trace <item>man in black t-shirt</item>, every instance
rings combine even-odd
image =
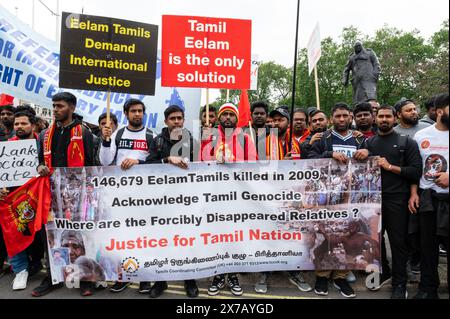
[[[381,106],[378,110],[376,120],[378,131],[375,136],[366,141],[366,147],[369,151],[371,156],[379,156],[378,163],[381,169],[382,181],[382,237],[387,230],[392,251],[393,266],[391,271],[386,256],[386,251],[383,236],[382,251],[382,271],[380,285],[368,289],[377,290],[392,278],[393,291],[391,299],[407,299],[406,285],[407,281],[407,270],[408,250],[407,246],[409,213],[408,206],[411,185],[417,183],[421,176],[422,164],[418,147],[416,142],[406,135],[402,135],[394,131],[395,117],[395,110],[390,106]]]

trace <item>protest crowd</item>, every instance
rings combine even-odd
[[[330,71],[333,82],[322,80],[322,89],[332,88],[321,108],[318,63],[322,54],[319,23],[314,30],[305,51],[298,48],[300,4],[298,0],[295,58],[292,78],[284,66],[278,71],[265,71],[266,64],[252,54],[252,31],[259,26],[251,20],[162,14],[160,24],[67,12],[56,13],[57,42],[49,41],[0,6],[0,275],[2,284],[12,278],[11,290],[26,292],[30,276],[43,281],[30,292],[33,297],[56,296],[65,289],[72,289],[85,298],[104,288],[113,299],[127,289],[137,287],[139,293],[154,299],[170,293],[169,282],[183,280],[186,297],[197,298],[206,277],[209,297],[224,294],[247,297],[248,286],[242,277],[246,273],[253,274],[251,291],[265,299],[281,275],[297,290],[322,299],[336,291],[345,299],[363,295],[356,285],[365,279],[364,293],[376,295],[388,283],[392,299],[438,299],[444,290],[441,257],[448,259],[449,234],[448,203],[449,177],[449,107],[448,78],[439,78],[428,70],[442,68],[428,62],[441,60],[441,49],[412,63],[427,67],[406,72],[408,81],[420,76],[431,83],[410,86],[423,89],[421,93],[400,90],[376,93],[380,78],[385,86],[396,86],[385,80],[376,52],[357,39],[342,75]],[[314,71],[316,100],[299,98],[295,88],[309,89],[297,76],[299,62],[307,52],[309,75]],[[248,91],[264,91],[260,84],[268,73],[287,73],[270,81],[268,86],[285,82],[279,99],[270,93],[249,99]],[[45,122],[27,102],[52,112],[53,120]],[[222,90],[223,96],[210,104],[209,89]],[[327,63],[335,65],[341,60],[328,56]],[[352,84],[351,105],[347,87]],[[343,96],[336,91],[343,84]],[[290,97],[293,105],[283,106]],[[241,91],[238,106],[236,92]],[[384,51],[381,62],[388,60]],[[206,103],[200,101],[205,91]]]
[[[448,145],[449,131],[449,94],[445,93],[432,97],[426,103],[426,115],[420,119],[420,103],[403,97],[394,106],[384,105],[373,99],[354,104],[336,103],[329,114],[315,107],[297,108],[292,111],[287,107],[280,106],[270,111],[268,103],[262,101],[251,103],[251,126],[239,127],[240,109],[232,103],[224,103],[219,109],[202,107],[199,120],[202,124],[200,137],[185,129],[185,110],[177,105],[170,105],[164,112],[165,128],[157,134],[144,126],[143,119],[148,107],[139,99],[128,99],[122,106],[128,125],[120,128],[116,116],[103,114],[98,118],[98,127],[88,126],[76,112],[77,97],[65,91],[52,96],[54,121],[49,125],[37,117],[34,109],[26,105],[17,106],[7,105],[0,107],[0,142],[35,139],[38,147],[39,165],[36,170],[40,176],[50,176],[57,167],[120,166],[124,171],[141,164],[173,165],[185,170],[192,162],[211,161],[222,163],[234,162],[287,161],[329,158],[343,165],[351,160],[364,162],[370,157],[376,157],[382,176],[382,230],[381,257],[382,267],[379,283],[369,289],[376,291],[389,282],[392,286],[392,299],[404,299],[408,297],[407,282],[418,282],[418,293],[413,297],[417,299],[437,299],[440,282],[438,270],[440,256],[447,256],[449,240],[448,203],[449,177],[448,173],[449,155]],[[13,256],[8,256],[3,237],[0,233],[0,272],[14,272],[13,291],[26,289],[28,279],[45,269],[46,275],[41,284],[33,289],[32,296],[39,297],[63,289],[63,283],[53,284],[50,275],[47,235],[43,226],[27,249]],[[337,269],[333,271],[315,271],[315,282],[307,282],[302,271],[286,272],[290,282],[302,291],[327,297],[330,284],[334,285],[344,297],[353,298],[356,294],[352,286],[356,276],[365,276],[364,272]],[[214,296],[227,286],[236,297],[244,293],[239,281],[240,274],[230,274],[211,277],[208,294]],[[76,232],[66,231],[61,238],[61,247],[69,248],[71,258],[87,267],[96,267],[83,258],[84,241]],[[168,287],[167,282],[139,282],[139,293],[158,299]],[[81,296],[91,296],[97,289],[109,287],[106,282],[81,281],[80,288]],[[268,293],[271,273],[262,272],[253,288],[258,294]],[[198,296],[199,290],[195,280],[185,280],[186,296],[193,298]],[[131,283],[118,281],[109,284],[110,293],[121,293]],[[15,188],[0,189],[0,200],[4,200]],[[392,259],[388,258],[384,234],[389,240]],[[181,148],[175,147],[181,140],[186,141]],[[135,141],[139,142],[140,148],[133,147]]]

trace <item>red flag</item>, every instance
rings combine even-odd
[[[249,99],[247,90],[242,90],[241,92],[239,106],[239,121],[237,127],[243,127],[248,126],[250,121],[251,121],[251,113]]]
[[[0,221],[7,250],[8,256],[12,257],[25,250],[34,240],[35,233],[41,230],[43,224],[47,224],[47,219],[51,203],[51,194],[49,177],[35,177],[9,195],[2,201],[0,201]]]
[[[9,105],[13,104],[14,98],[15,97],[5,94],[0,94],[0,106]]]

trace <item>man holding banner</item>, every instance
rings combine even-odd
[[[401,135],[394,131],[395,117],[395,110],[390,106],[383,106],[378,109],[376,121],[378,129],[377,134],[365,143],[372,155],[379,156],[378,162],[381,168],[382,188],[382,271],[379,285],[370,289],[379,291],[380,287],[392,278],[392,299],[406,299],[408,295],[406,291],[408,250],[406,238],[408,237],[408,203],[411,198],[410,194],[411,184],[418,184],[422,170],[422,165],[419,150],[417,143],[405,135]],[[384,232],[387,232],[392,253],[392,272],[389,266],[384,238]]]
[[[266,143],[266,160],[283,160],[300,159],[301,154],[299,141],[294,136],[291,143],[290,134],[290,126],[291,120],[289,112],[283,107],[279,107],[270,113],[270,116],[274,119],[275,129],[267,135],[265,139]],[[299,288],[302,292],[308,292],[312,290],[311,286],[306,282],[302,272],[290,271],[288,274],[290,282]],[[270,273],[264,272],[261,273],[257,283],[255,285],[255,291],[259,293],[267,293],[267,280]],[[278,135],[274,137],[274,133]],[[294,112],[295,114],[299,112]]]
[[[77,102],[77,98],[73,94],[66,92],[56,94],[52,98],[55,121],[50,128],[42,132],[40,136],[39,161],[38,173],[42,176],[49,176],[52,172],[53,168],[60,167],[81,167],[94,165],[94,153],[93,136],[91,132],[82,125],[82,118],[78,115],[74,113]],[[57,288],[62,288],[62,283],[53,285],[51,278],[51,272],[49,264],[49,258],[47,255],[47,275],[43,280],[40,285],[33,290],[32,295],[39,298]],[[92,295],[94,290],[94,283],[88,282],[81,282],[81,296],[87,296]],[[45,237],[44,241],[47,249],[47,240]]]
[[[201,161],[212,161],[216,160],[221,163],[230,162],[234,162],[253,161],[257,160],[257,155],[255,146],[250,136],[237,127],[237,122],[239,118],[239,111],[237,107],[231,103],[226,103],[220,107],[218,114],[219,122],[219,126],[215,133],[210,136],[208,140],[202,142],[200,158]]]
[[[333,129],[324,133],[320,141],[314,143],[311,151],[308,156],[310,159],[321,158],[332,158],[342,164],[348,163],[349,159],[353,158],[359,161],[363,161],[367,159],[369,154],[368,150],[363,148],[365,139],[357,138],[353,136],[353,132],[349,128],[351,123],[350,108],[345,103],[337,103],[332,110]],[[316,276],[315,293],[324,296],[328,295],[328,281],[331,276],[335,286],[345,298],[354,298],[356,295],[353,289],[348,283],[346,279],[350,272],[345,270],[340,270],[332,271],[326,270],[316,271]],[[320,233],[324,234],[324,230],[320,230]]]
[[[175,105],[167,108],[164,113],[166,128],[163,128],[162,133],[156,137],[150,147],[150,156],[146,162],[152,164],[169,163],[185,170],[188,166],[188,162],[194,162],[193,150],[194,144],[192,134],[186,129],[184,129],[184,123],[185,115],[184,110]],[[159,281],[154,284],[150,291],[150,298],[157,298],[162,295],[163,291],[168,288],[166,281]],[[195,280],[185,280],[185,289],[188,297],[193,298],[198,297],[199,291]]]
[[[13,290],[21,290],[26,289],[28,276],[36,274],[42,267],[41,260],[43,257],[43,252],[41,232],[36,232],[33,237],[27,238],[27,243],[23,243],[23,247],[28,246],[26,249],[10,257],[10,261],[12,269],[16,276],[13,282]],[[38,138],[35,129],[36,120],[34,115],[28,112],[19,112],[14,114],[14,128],[15,136],[8,141],[32,140]],[[0,189],[0,200],[4,200],[10,191],[16,190],[18,188],[14,187],[9,189]],[[11,227],[7,219],[2,219],[2,227]],[[5,229],[5,236],[11,234],[10,230]],[[32,265],[29,265],[29,257],[31,257]],[[20,241],[16,236],[13,241]],[[0,236],[2,236],[2,232],[0,230]],[[11,252],[11,247],[7,249]]]
[[[243,132],[237,125],[239,117],[239,111],[237,107],[231,103],[226,103],[220,107],[218,114],[219,122],[219,127],[216,135],[212,135],[208,140],[202,143],[200,158],[201,161],[211,161],[215,160],[219,163],[228,163],[253,161],[257,160],[257,156],[256,149],[250,136]],[[219,294],[221,289],[225,288],[225,275],[218,275],[214,277],[207,293],[212,296]],[[243,291],[238,279],[237,274],[228,274],[227,282],[231,289],[232,294],[236,296],[241,296]]]
[[[103,127],[102,132],[103,139],[99,155],[100,161],[103,166],[116,165],[120,165],[123,170],[127,170],[138,164],[144,164],[146,160],[150,155],[149,148],[153,140],[153,131],[144,127],[143,120],[146,108],[142,101],[133,98],[126,101],[124,105],[124,112],[128,121],[128,126],[117,131],[113,134],[110,126]],[[129,286],[130,282],[118,282],[111,287],[110,291],[117,293],[123,291]],[[150,292],[151,286],[150,282],[140,282],[139,293],[144,294]]]
[[[124,170],[129,169],[135,165],[144,163],[149,154],[149,146],[153,139],[153,131],[144,127],[143,120],[146,108],[142,101],[135,99],[128,99],[124,105],[124,112],[128,121],[128,126],[119,130],[112,134],[111,127],[107,126],[103,128],[102,135],[104,139],[100,149],[100,161],[103,166],[116,165],[120,165]]]

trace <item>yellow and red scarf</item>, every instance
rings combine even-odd
[[[294,138],[292,140],[292,146],[290,143],[290,130],[288,129],[284,139],[284,146],[281,139],[273,134],[270,134],[266,139],[266,154],[268,160],[284,160],[287,154],[290,153],[292,157],[295,157],[295,159],[300,159],[301,152],[300,149],[300,145],[298,141]]]
[[[69,146],[67,152],[67,167],[83,167],[85,157],[83,140],[82,133],[82,127],[80,123],[71,129],[71,136]],[[52,125],[46,132],[44,136],[43,146],[44,150],[44,157],[45,163],[48,168],[52,169],[52,152],[51,148],[55,129],[55,125]]]
[[[308,137],[310,136],[311,132],[309,129],[308,129],[304,130],[304,131],[302,135],[298,141],[300,144],[305,142]],[[294,139],[298,140],[295,137],[294,135]]]

